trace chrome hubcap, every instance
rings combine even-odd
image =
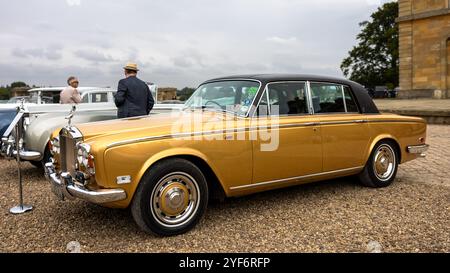
[[[392,176],[395,170],[396,159],[394,150],[388,145],[384,144],[377,148],[374,158],[374,162],[373,166],[374,168],[374,172],[378,179],[385,181],[389,180]]]
[[[152,193],[151,207],[151,211],[156,220],[161,224],[168,227],[175,227],[183,224],[189,221],[194,216],[199,204],[199,190],[197,182],[187,173],[175,172],[167,175],[160,179],[157,184]]]

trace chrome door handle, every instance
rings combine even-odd
[[[356,120],[353,122],[358,123],[365,123],[369,121],[365,120]]]

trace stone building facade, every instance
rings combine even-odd
[[[157,93],[158,91],[158,101],[171,100],[176,100],[177,98],[177,90],[176,88],[168,87],[159,87]]]
[[[32,89],[31,88],[27,86],[28,87],[18,87],[12,88],[11,92],[10,97],[23,96],[27,96],[29,95],[28,90]]]
[[[399,47],[400,69],[400,88],[399,97],[404,98],[450,98],[450,0],[399,0],[399,17],[397,21],[399,24],[399,36],[400,43]]]

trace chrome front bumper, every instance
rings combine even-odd
[[[45,176],[51,184],[53,193],[61,200],[78,198],[89,202],[99,204],[123,200],[127,198],[126,193],[123,189],[106,189],[90,190],[85,187],[80,183],[77,182],[70,174],[66,172],[62,172],[61,174],[56,173],[54,164],[51,162],[45,164]]]
[[[12,141],[7,140],[9,139],[4,138],[1,142],[0,152],[1,156],[12,159],[15,159],[17,155],[17,151],[15,148],[16,144]],[[29,161],[35,161],[40,160],[41,156],[40,152],[33,151],[19,150],[19,155],[22,160]]]
[[[427,144],[423,144],[421,145],[415,145],[407,146],[407,152],[413,154],[418,154],[423,157],[425,157],[426,154],[424,153],[429,149],[429,145]]]

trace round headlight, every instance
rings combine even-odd
[[[50,144],[50,148],[49,146],[50,151],[53,155],[58,154],[60,153],[60,149],[59,136],[54,137],[56,138],[51,139]]]
[[[77,154],[77,160],[80,166],[87,170],[89,173],[94,174],[95,170],[94,163],[94,159],[93,155],[90,154],[90,145],[83,143],[79,143],[77,146],[78,149]]]

